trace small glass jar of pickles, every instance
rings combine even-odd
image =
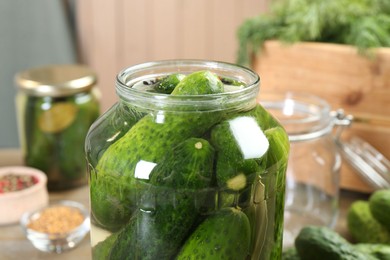
[[[15,82],[18,87],[18,93],[16,99],[20,143],[23,153],[24,164],[41,170],[48,175],[48,190],[61,190],[73,188],[87,183],[86,166],[84,151],[84,142],[86,134],[93,121],[99,116],[99,103],[96,85],[97,79],[96,74],[87,66],[72,64],[74,65],[53,65],[29,69],[16,74]]]

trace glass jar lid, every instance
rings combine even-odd
[[[15,76],[15,82],[19,88],[19,89],[32,96],[48,96],[55,97],[66,96],[86,91],[92,88],[97,81],[97,75],[89,68],[87,66],[75,64],[64,64],[62,65],[52,65],[29,69],[18,73]]]

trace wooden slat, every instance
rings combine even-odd
[[[77,28],[78,46],[80,58],[81,62],[88,64],[92,64],[92,61],[95,56],[92,52],[93,47],[94,43],[93,35],[94,29],[92,18],[92,12],[89,11],[94,0],[86,0],[84,1],[77,1],[76,15],[77,19]]]
[[[329,102],[336,108],[341,107],[351,113],[365,112],[377,115],[390,116],[390,94],[389,88],[390,76],[390,49],[384,49],[378,50],[378,60],[372,60],[356,55],[356,49],[345,45],[310,43],[297,44],[289,47],[283,46],[274,40],[266,43],[264,51],[255,62],[254,67],[262,79],[262,88],[282,91],[291,90],[306,92],[321,96]],[[382,109],[387,106],[389,109]]]
[[[115,45],[115,64],[116,72],[115,74],[122,69],[123,69],[125,61],[125,57],[124,53],[126,50],[126,46],[125,44],[123,32],[124,32],[126,27],[125,22],[125,14],[123,11],[126,1],[127,0],[116,0],[116,4],[113,11],[115,16],[113,21],[115,28],[115,41],[113,42]]]
[[[212,11],[213,9],[211,25],[212,30],[211,30],[207,39],[209,45],[208,49],[210,50],[209,58],[216,60],[220,60],[228,62],[235,62],[236,51],[237,47],[236,30],[239,23],[240,9],[237,9],[239,3],[235,0],[215,0],[210,2],[211,6]]]
[[[114,85],[115,81],[115,77],[118,71],[117,62],[117,18],[117,5],[112,5],[109,1],[99,0],[91,2],[90,8],[93,30],[93,43],[91,46],[91,66],[97,71],[99,78],[99,86],[103,97],[101,101],[104,110],[116,102]]]
[[[143,62],[151,59],[148,49],[150,48],[149,43],[150,38],[148,37],[149,33],[146,29],[148,25],[148,11],[147,9],[149,0],[133,0],[131,1],[124,1],[123,8],[121,11],[123,15],[124,30],[125,31],[121,32],[122,40],[124,43],[122,51],[124,59],[121,64],[121,66],[130,66],[134,64]],[[116,1],[113,1],[112,4]]]
[[[151,2],[151,6],[150,13],[148,13],[147,19],[150,19],[149,33],[151,37],[150,41],[151,41],[149,53],[153,60],[172,59],[178,57],[178,44],[179,46],[178,37],[178,24],[182,22],[178,18],[178,11],[179,13],[178,5],[180,0],[155,0]]]
[[[241,7],[241,17],[245,19],[246,18],[250,18],[258,15],[261,13],[267,12],[269,8],[269,3],[270,5],[271,0],[260,0],[262,1],[256,0],[245,0],[247,1],[243,1],[239,2]]]
[[[208,35],[206,33],[206,29],[208,25],[208,20],[211,18],[206,16],[206,11],[208,7],[208,0],[199,0],[195,1],[189,0],[183,0],[178,2],[179,12],[177,13],[178,19],[178,29],[179,33],[178,37],[178,57],[191,59],[194,58],[206,58],[207,41],[206,40]]]

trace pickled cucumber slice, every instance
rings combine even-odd
[[[43,132],[50,133],[57,133],[65,129],[71,125],[75,119],[78,111],[78,107],[75,104],[62,102],[53,105],[52,107],[42,113],[38,119],[38,123],[39,127]]]

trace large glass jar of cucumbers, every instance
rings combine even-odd
[[[85,146],[89,169],[91,212],[91,239],[93,259],[280,259],[282,247],[283,217],[285,186],[285,174],[289,149],[288,137],[281,126],[256,100],[259,89],[259,76],[250,70],[233,64],[205,61],[174,60],[139,64],[121,71],[117,76],[116,89],[120,100],[93,124],[88,134]]]
[[[88,183],[84,149],[85,138],[89,128],[99,115],[99,104],[95,86],[96,82],[96,74],[86,66],[73,65],[53,65],[33,68],[16,73],[15,80],[19,90],[16,98],[18,117],[20,144],[23,151],[24,163],[28,166],[40,169],[47,174],[49,190],[61,190],[68,189]]]

